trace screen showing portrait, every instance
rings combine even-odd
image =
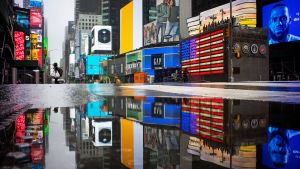
[[[290,130],[270,126],[268,129],[268,143],[263,145],[262,157],[262,161],[263,165],[272,168],[293,169],[298,167],[300,164],[300,147],[299,143],[300,139],[300,131]]]
[[[300,40],[300,8],[299,1],[295,0],[283,0],[278,2],[267,5],[263,7],[263,26],[269,29],[269,44],[279,44],[277,43],[296,41]]]

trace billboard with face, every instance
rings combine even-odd
[[[152,14],[154,9],[156,14],[156,18],[153,22],[152,20],[153,19],[149,19],[151,22],[144,25],[144,46],[157,43],[170,42],[175,41],[179,41],[179,0],[156,0],[156,9],[150,8]],[[147,4],[150,5],[151,7],[151,4]],[[151,3],[151,1],[148,2]]]
[[[299,2],[295,0],[282,0],[282,1],[268,5],[263,7],[263,26],[268,28],[269,30],[269,44],[279,44],[277,43],[296,41],[300,40],[300,18],[299,11],[300,9]]]
[[[16,60],[24,60],[25,58],[25,36],[24,32],[21,32],[18,31],[14,32],[15,45],[16,53]]]
[[[42,28],[42,10],[40,9],[31,9],[30,12],[30,27],[33,28]]]

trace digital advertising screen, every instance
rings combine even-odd
[[[17,24],[21,27],[29,31],[30,25],[30,10],[26,9],[19,8],[15,8],[16,20]]]
[[[188,72],[192,76],[203,75],[220,74],[224,74],[225,53],[224,30],[218,30],[213,32],[198,36],[181,42],[181,57],[182,70]]]
[[[103,75],[105,70],[104,69],[102,65],[103,61],[104,61],[108,60],[109,56],[100,56],[92,55],[88,55],[86,58],[86,74],[89,75]]]
[[[93,34],[91,50],[93,52],[97,50],[103,51],[107,51],[112,50],[112,27],[110,26],[100,26],[96,25],[98,26],[94,26],[92,30],[92,34]],[[84,40],[82,46],[83,48],[84,46]],[[84,51],[84,49],[81,50]],[[83,39],[85,39],[84,37]]]
[[[136,52],[127,53],[126,56],[126,72],[127,76],[129,74],[133,74],[137,72],[141,72],[142,68],[142,51],[134,51]]]
[[[125,53],[141,48],[143,45],[143,1],[139,0],[132,0],[120,10],[120,52],[121,54]]]
[[[295,169],[299,168],[300,162],[300,144],[299,146],[300,138],[300,131],[284,129],[271,126],[268,129],[268,143],[263,145],[262,152],[262,161],[263,165],[269,168],[293,169]]]
[[[108,112],[108,109],[107,104],[105,100],[100,100],[96,102],[88,102],[87,105],[87,111],[88,117],[111,117],[112,115],[112,113]]]
[[[269,29],[269,44],[276,44],[284,42],[300,41],[300,8],[299,1],[295,0],[283,0],[278,2],[267,5],[263,7],[263,26]]]
[[[111,121],[107,121],[103,122],[93,120],[92,122],[93,130],[93,145],[97,147],[100,146],[104,147],[105,146],[112,146],[113,142],[113,137],[112,123]]]
[[[31,9],[30,12],[30,27],[33,28],[42,28],[42,21],[43,23],[42,14],[42,10],[40,9]]]
[[[16,56],[16,60],[24,60],[25,58],[25,36],[24,32],[15,31],[14,33],[15,47]]]
[[[154,19],[149,19],[150,23],[145,24],[143,29],[144,29],[143,33],[144,37],[144,46],[146,46],[152,44],[167,42],[179,41],[179,0],[171,0],[167,1],[163,0],[156,0],[156,9],[152,8],[150,8],[150,10],[154,10],[156,13],[156,17],[154,21],[151,21]],[[149,1],[149,6],[153,5],[151,1]],[[150,12],[153,13],[153,11]]]
[[[42,0],[30,0],[30,6],[36,8],[41,8],[42,6]]]

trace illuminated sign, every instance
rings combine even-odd
[[[182,69],[188,71],[192,76],[199,75],[220,74],[224,73],[224,55],[225,51],[224,44],[224,30],[220,30],[210,33],[206,34],[181,42],[182,64]]]
[[[30,6],[32,7],[41,8],[42,6],[42,0],[30,0]]]
[[[268,28],[269,36],[268,35],[269,40],[269,44],[276,44],[284,42],[299,41],[300,39],[300,15],[299,11],[300,11],[299,1],[295,0],[281,0],[281,1],[267,5],[263,7],[263,26],[267,28]]]
[[[16,60],[24,60],[25,58],[25,39],[24,32],[20,32],[16,31],[17,32],[14,32],[15,45],[16,53]]]
[[[144,41],[144,46],[152,44],[167,42],[179,41],[179,0],[175,0],[169,1],[165,4],[165,0],[156,0],[156,6],[154,6],[153,1],[148,1],[147,0],[148,4],[144,4],[150,7],[149,16],[156,12],[156,18],[150,18],[148,22],[144,25],[143,29]]]
[[[164,54],[155,54],[153,55],[152,56],[152,65],[153,69],[162,69],[164,64]]]
[[[42,28],[42,10],[40,9],[31,9],[30,12],[30,27],[33,28]]]
[[[230,18],[230,3],[227,3],[227,4],[216,7],[203,12],[201,12],[199,16],[187,19],[189,34],[191,36],[201,32],[204,32],[204,27],[209,27],[210,25],[217,24],[221,24],[227,22],[228,22],[228,18]],[[232,2],[232,14],[235,19],[236,19],[235,23],[241,25],[246,25],[252,27],[256,27],[256,22],[257,24],[256,17],[256,10],[257,12],[256,5],[256,0],[237,0]]]
[[[126,74],[133,74],[137,72],[141,72],[142,68],[142,51],[136,51],[134,52],[133,52],[126,54]]]
[[[110,26],[100,26],[96,25],[98,26],[94,26],[92,30],[92,41],[91,52],[93,52],[97,50],[105,50],[107,51],[112,50],[112,27]],[[83,39],[85,40],[84,37]],[[83,44],[82,46],[84,46]],[[82,51],[84,51],[83,49]]]

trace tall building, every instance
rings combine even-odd
[[[101,25],[102,23],[102,17],[101,15],[87,14],[82,14],[80,13],[78,18],[76,26],[77,26],[78,30],[82,30],[91,31],[92,27],[96,25]]]
[[[123,5],[129,2],[129,0],[121,0],[123,1],[117,0],[102,0],[102,5],[101,12],[103,20],[103,25],[107,25],[112,26],[112,40],[113,38],[112,44],[112,48],[115,53],[119,53],[120,45],[120,10]]]
[[[70,73],[70,66],[69,68],[70,62],[70,54],[74,54],[75,40],[75,25],[74,21],[69,21],[65,31],[65,36],[64,47],[64,53],[63,55],[65,60],[64,73],[66,82],[68,80],[68,76]]]
[[[97,15],[101,14],[101,0],[76,0],[75,3],[75,22],[77,22],[80,13],[99,14]]]

